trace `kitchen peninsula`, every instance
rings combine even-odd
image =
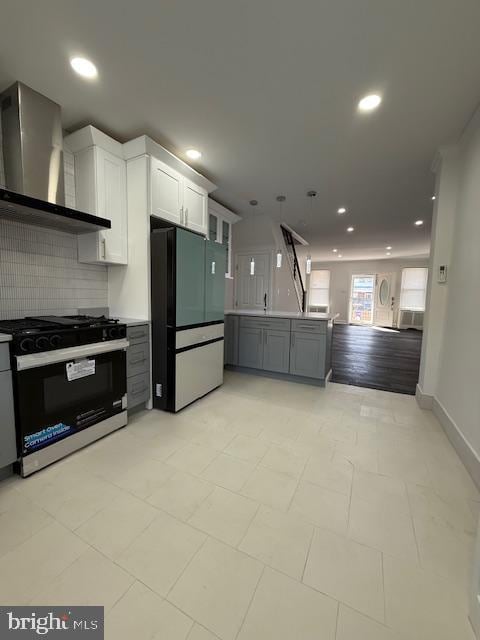
[[[335,315],[324,313],[310,313],[249,310],[227,310],[225,314],[225,364],[226,368],[324,387],[331,374],[331,355],[332,333]]]

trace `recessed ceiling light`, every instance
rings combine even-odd
[[[346,231],[350,233],[354,231],[354,227],[352,226],[348,226],[350,227],[347,227]]]
[[[392,248],[392,246],[387,246],[386,249],[388,251],[390,251]]]
[[[371,111],[375,109],[379,106],[382,101],[382,97],[377,94],[370,94],[361,99],[358,104],[358,108],[360,111],[367,112]]]
[[[422,221],[424,220],[416,220],[414,224],[416,225],[414,226],[422,226],[424,222]]]
[[[340,207],[337,211],[338,214],[343,214],[347,212],[345,211],[347,211],[345,207]]]
[[[198,160],[202,156],[201,152],[195,149],[188,149],[186,152],[187,157],[193,160]]]
[[[435,201],[436,200],[436,196],[434,194],[431,198],[432,201]]]
[[[70,64],[74,71],[83,77],[91,79],[96,78],[98,74],[96,66],[89,60],[84,58],[79,57],[75,57],[70,60]]]
[[[337,256],[338,258],[342,258],[344,256],[342,254],[338,254]]]
[[[338,250],[335,248],[331,251],[333,251],[333,253],[337,253]]]
[[[387,256],[391,256],[391,252],[387,252],[386,254]]]

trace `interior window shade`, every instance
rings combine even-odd
[[[329,306],[330,271],[328,270],[312,270],[310,277],[310,291],[309,306]]]
[[[400,298],[400,308],[405,310],[424,311],[425,309],[426,292],[428,275],[428,268],[406,268],[402,270],[402,278]]]

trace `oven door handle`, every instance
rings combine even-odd
[[[127,339],[119,339],[98,343],[90,344],[44,352],[31,354],[20,356],[16,356],[17,371],[20,371],[62,362],[67,362],[73,360],[87,358],[91,356],[125,349],[129,347],[129,343]]]

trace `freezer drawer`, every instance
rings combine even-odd
[[[223,356],[224,344],[222,339],[218,341],[181,352],[176,355],[175,394],[175,412],[206,394],[223,383]]]
[[[215,324],[202,326],[191,329],[182,330],[176,332],[176,349],[180,349],[223,337],[224,335],[224,322]]]

